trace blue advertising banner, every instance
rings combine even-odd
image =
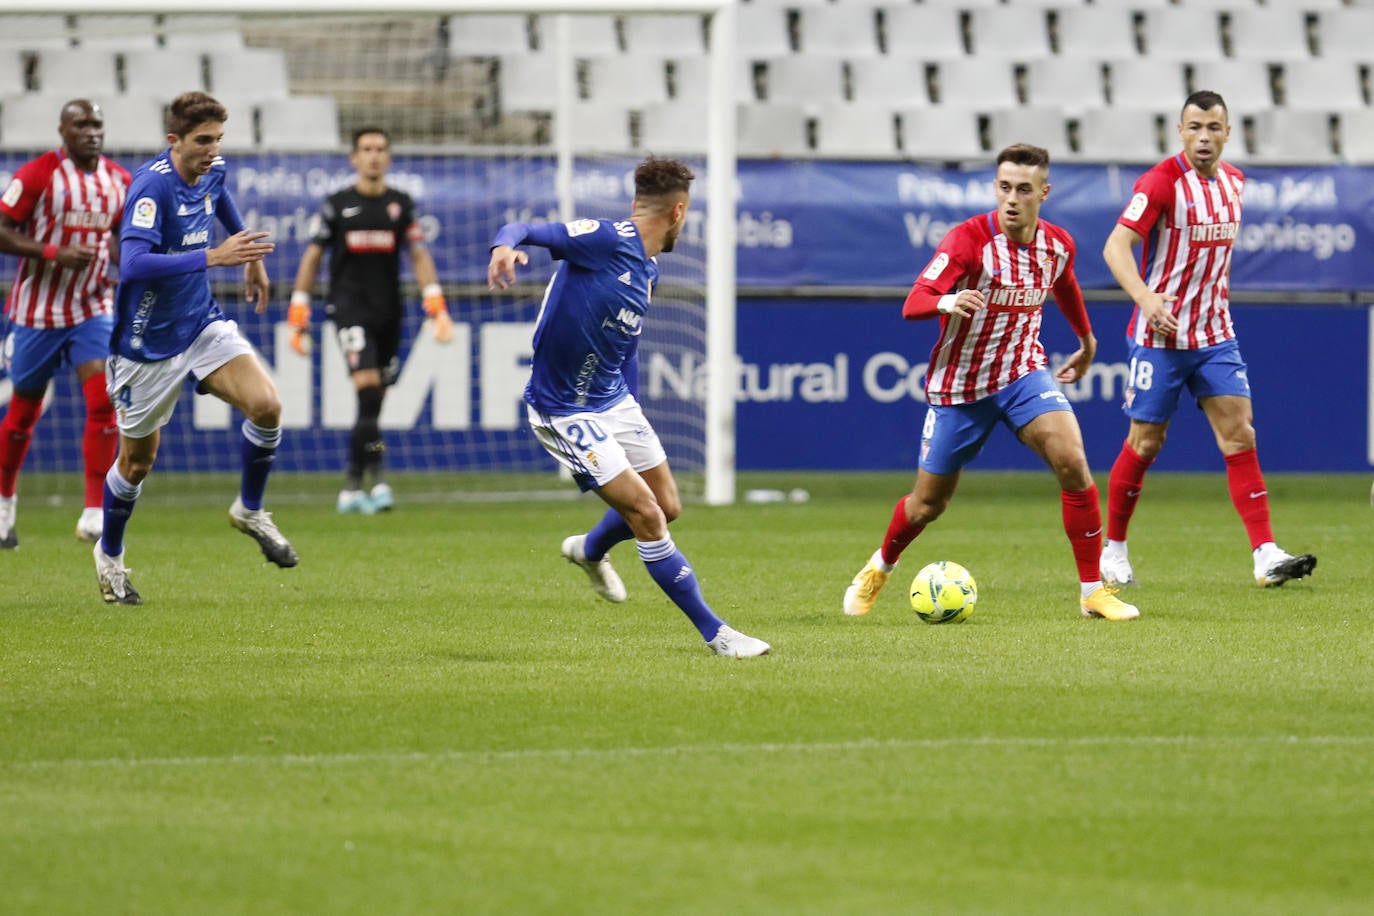
[[[736,237],[739,285],[747,289],[813,286],[908,287],[949,227],[994,205],[991,167],[964,169],[895,162],[744,160],[739,163]],[[1374,289],[1374,259],[1359,256],[1359,238],[1374,239],[1374,167],[1247,168],[1244,220],[1234,248],[1233,289],[1341,292]],[[546,157],[397,156],[388,180],[416,198],[442,280],[447,283],[485,283],[486,253],[494,232],[503,222],[548,220],[557,214],[554,161]],[[310,221],[322,197],[352,180],[352,171],[343,157],[312,154],[231,156],[228,183],[249,226],[270,232],[279,249],[272,263],[292,272],[308,239]],[[1043,217],[1068,229],[1079,243],[1078,276],[1084,288],[1115,289],[1099,253],[1142,167],[1055,164]],[[627,213],[632,193],[633,158],[579,161],[572,188],[579,215],[605,217]],[[706,182],[698,180],[698,198],[679,248],[684,265],[704,261]],[[27,157],[0,153],[0,187]]]

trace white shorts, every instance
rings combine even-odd
[[[107,361],[107,388],[117,414],[117,423],[120,433],[131,438],[145,438],[169,422],[181,393],[183,381],[189,373],[201,380],[238,356],[253,353],[251,345],[238,331],[236,321],[225,319],[210,323],[182,353],[164,360],[148,362],[134,360],[112,354]]]
[[[659,439],[635,398],[630,395],[605,412],[587,412],[564,416],[546,416],[527,405],[528,420],[537,439],[560,464],[568,469],[583,491],[599,488],[629,468],[641,473],[666,462],[666,454]]]

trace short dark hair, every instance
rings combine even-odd
[[[352,141],[352,149],[356,151],[360,140],[364,136],[374,134],[383,136],[389,149],[390,145],[390,137],[387,131],[380,127],[370,126],[366,126],[358,129],[353,132]]]
[[[1188,96],[1180,110],[1180,116],[1190,106],[1195,106],[1204,112],[1218,106],[1229,115],[1229,110],[1224,99],[1219,93],[1209,90],[1200,90],[1192,93]]]
[[[1006,161],[1014,164],[1048,169],[1050,162],[1050,153],[1044,148],[1024,143],[1009,145],[999,152],[995,164],[999,166]]]
[[[225,107],[207,93],[199,91],[192,91],[181,94],[174,99],[168,109],[166,120],[167,133],[179,137],[184,137],[198,125],[209,122],[225,122],[228,117]]]
[[[695,175],[683,162],[672,159],[661,159],[650,155],[635,170],[634,174],[636,198],[661,198],[671,194],[688,192]]]

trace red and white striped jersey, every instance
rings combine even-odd
[[[111,309],[115,283],[110,276],[110,231],[119,224],[131,176],[123,167],[101,155],[93,172],[82,171],[62,150],[51,151],[21,166],[0,200],[0,210],[20,225],[22,231],[46,246],[89,245],[98,252],[83,271],[66,270],[54,261],[20,257],[18,271],[7,302],[8,316],[18,325],[42,329],[71,327]]]
[[[1091,327],[1073,268],[1076,247],[1068,231],[1040,219],[1034,239],[1028,246],[1017,243],[1000,231],[996,210],[972,218],[955,227],[942,240],[934,256],[916,282],[904,308],[904,317],[915,318],[933,315],[938,297],[968,288],[983,290],[987,306],[966,319],[959,315],[940,315],[940,335],[931,355],[926,382],[927,402],[939,406],[969,403],[995,393],[1017,379],[1048,365],[1039,337],[1043,305],[1051,293],[1079,336],[1090,334]]]
[[[1135,183],[1133,196],[1117,222],[1142,235],[1141,277],[1150,289],[1162,295],[1177,297],[1169,304],[1180,325],[1177,335],[1160,334],[1142,319],[1138,306],[1132,313],[1127,335],[1139,344],[1153,348],[1200,349],[1235,337],[1229,310],[1229,280],[1232,246],[1240,228],[1244,177],[1240,170],[1222,161],[1215,179],[1202,176],[1181,153],[1154,166]]]

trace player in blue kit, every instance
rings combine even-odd
[[[232,320],[227,318],[210,291],[207,268],[244,265],[245,295],[261,313],[267,304],[269,281],[262,259],[274,249],[264,232],[248,231],[224,183],[225,165],[219,154],[227,113],[222,105],[204,92],[188,92],[173,100],[168,114],[168,150],[138,169],[130,186],[120,230],[121,280],[116,297],[116,318],[106,376],[120,434],[119,452],[105,482],[103,534],[93,552],[102,595],[106,603],[132,605],[142,603],[124,564],[124,533],[142,485],[156,458],[162,427],[169,421],[188,373],[198,378],[198,392],[212,394],[244,413],[241,490],[229,511],[230,524],[254,539],[272,562],[286,568],[297,564],[299,556],[262,507],[266,480],[279,443],[281,405],[275,385]],[[209,247],[216,219],[232,234],[219,246]]]
[[[597,593],[615,603],[626,599],[626,589],[605,555],[614,544],[632,537],[652,578],[694,624],[711,650],[722,656],[753,657],[769,653],[770,644],[731,629],[705,602],[691,567],[668,533],[668,523],[682,512],[679,493],[662,446],[633,393],[638,338],[658,275],[656,255],[672,250],[686,220],[693,174],[681,161],[649,157],[634,170],[635,194],[628,220],[581,219],[568,223],[503,225],[493,243],[487,278],[492,289],[506,289],[515,278],[515,266],[528,264],[528,255],[516,246],[531,244],[546,248],[561,262],[547,288],[534,333],[531,377],[524,394],[529,422],[536,437],[584,490],[594,490],[610,508],[590,533],[565,538],[561,554],[587,572]]]

